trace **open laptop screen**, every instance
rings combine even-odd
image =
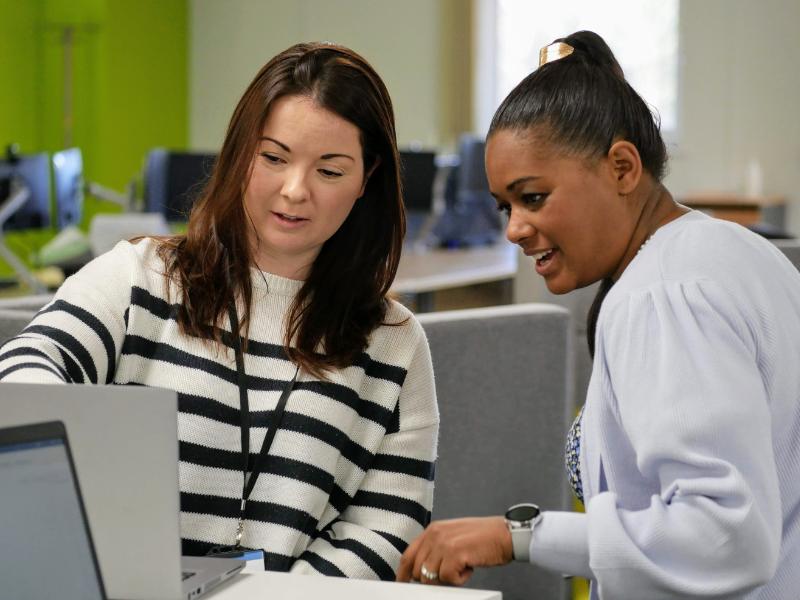
[[[92,600],[105,598],[99,574],[62,424],[47,423],[0,430],[0,547],[0,596],[21,600],[49,598],[68,600]]]

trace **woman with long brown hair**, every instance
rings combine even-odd
[[[228,547],[263,549],[266,569],[391,580],[406,543],[423,529],[430,515],[438,418],[429,352],[423,331],[410,312],[386,297],[398,266],[404,227],[393,111],[386,87],[370,65],[352,50],[331,44],[298,44],[277,55],[262,68],[239,101],[209,182],[191,212],[186,235],[121,243],[70,278],[21,335],[7,343],[0,353],[0,380],[21,381],[152,385],[177,390],[179,402],[181,517],[184,554],[204,554]]]

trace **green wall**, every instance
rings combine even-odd
[[[37,54],[37,46],[35,42],[35,32],[36,24],[40,17],[40,3],[15,0],[0,0],[0,143],[4,152],[5,145],[11,140],[18,141],[23,147],[32,149],[37,147],[39,136],[34,106],[37,95],[37,80],[33,75]]]
[[[86,178],[121,191],[140,171],[145,153],[155,145],[179,149],[187,147],[187,89],[188,69],[187,0],[0,0],[0,145],[18,142],[23,153],[58,150],[69,144],[82,148]],[[67,29],[72,30],[72,123],[65,120],[64,91],[65,53],[64,36]]]
[[[73,145],[82,148],[85,178],[123,193],[130,181],[140,175],[146,151],[156,146],[186,149],[188,138],[188,65],[187,0],[0,0],[0,154],[10,142],[18,143],[23,154],[44,151],[53,152]],[[26,262],[55,232],[9,233],[8,245]],[[72,118],[68,120],[65,100],[66,32],[71,32],[72,80],[70,99]],[[99,211],[119,211],[116,205],[86,197],[83,224],[86,228],[92,215]],[[0,278],[10,274],[10,269],[0,260]]]

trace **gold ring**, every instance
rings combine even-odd
[[[420,570],[422,577],[430,581],[438,579],[438,573],[433,571],[428,570],[426,566],[423,563]]]

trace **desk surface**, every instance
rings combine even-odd
[[[512,278],[517,273],[517,254],[516,247],[508,242],[501,241],[490,246],[453,249],[435,249],[417,250],[412,247],[404,248],[395,280],[391,290],[396,293],[422,293]]]
[[[328,600],[372,600],[376,598],[383,600],[483,600],[502,600],[502,593],[495,591],[491,591],[408,584],[289,574],[285,573],[264,572],[241,574],[203,598],[211,600],[249,600],[253,598],[268,598],[272,600],[306,600],[310,598],[324,598]]]

